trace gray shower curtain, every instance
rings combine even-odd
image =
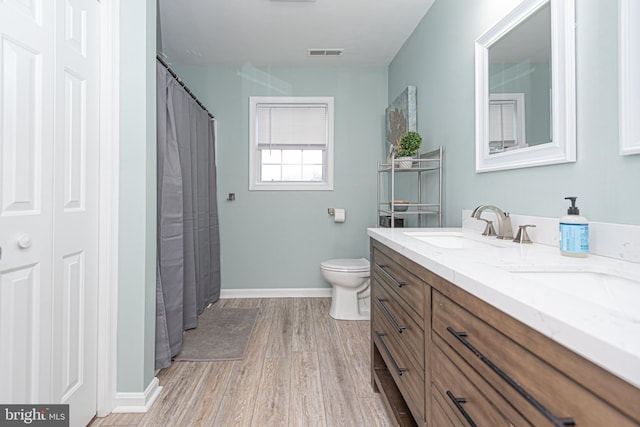
[[[197,317],[207,305],[218,300],[220,293],[220,266],[219,237],[216,192],[215,144],[215,123],[176,80],[161,63],[157,62],[157,236],[156,348],[155,368],[159,369],[170,366],[172,357],[181,352],[183,331],[197,327]]]

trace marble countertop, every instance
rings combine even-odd
[[[402,228],[369,228],[369,236],[543,334],[640,389],[640,264],[590,254],[586,259],[561,256],[557,247],[540,244],[525,245],[483,236],[477,231],[459,228],[418,229]],[[633,286],[598,285],[587,290],[577,286],[564,286],[561,281],[543,283],[522,272],[547,270],[563,272],[589,271],[621,276],[631,280]],[[481,242],[478,248],[445,248],[421,241],[409,233],[460,233],[466,239]]]

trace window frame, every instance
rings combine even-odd
[[[333,156],[334,144],[334,130],[333,126],[334,116],[334,97],[293,97],[271,96],[249,96],[249,191],[269,190],[274,191],[326,191],[333,190],[334,160]],[[299,105],[320,104],[327,107],[327,140],[325,160],[327,164],[322,166],[326,174],[323,181],[261,181],[261,158],[258,146],[257,135],[257,107],[264,104],[277,105],[281,104],[285,105]]]

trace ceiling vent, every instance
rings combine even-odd
[[[315,57],[331,57],[340,56],[344,53],[344,49],[308,49],[308,56]]]

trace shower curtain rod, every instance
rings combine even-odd
[[[186,85],[174,71],[170,67],[167,62],[166,63],[158,53],[157,55],[157,59],[168,71],[185,90],[203,110],[208,114],[209,118],[213,120],[215,118]]]

